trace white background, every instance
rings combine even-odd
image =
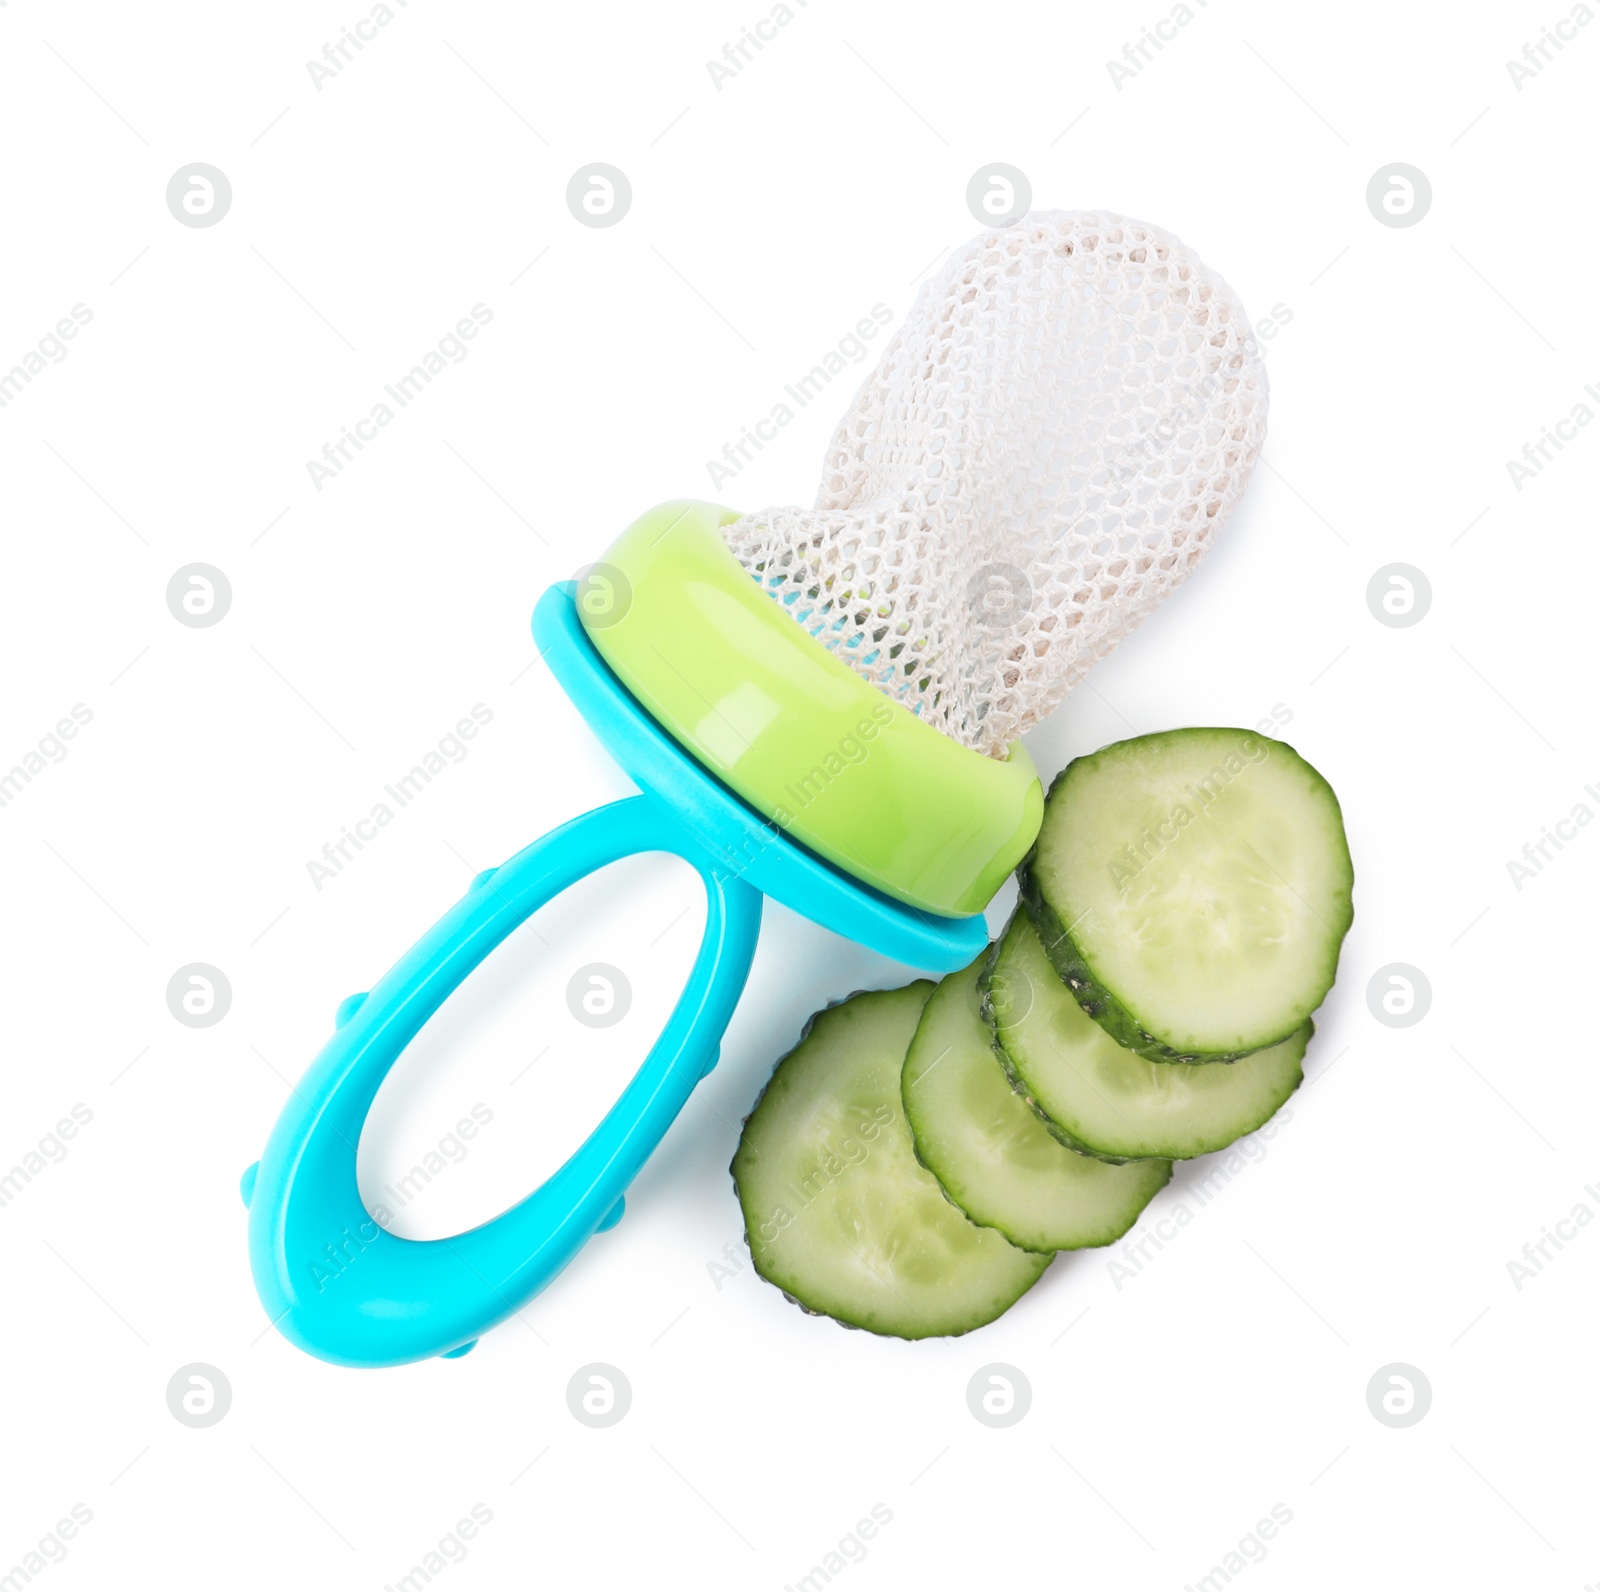
[[[1249,1586],[1579,1587],[1600,1577],[1593,1470],[1597,1229],[1589,1226],[1519,1291],[1506,1264],[1599,1184],[1591,1000],[1599,832],[1587,828],[1519,891],[1505,866],[1600,781],[1593,716],[1594,428],[1518,490],[1505,465],[1600,382],[1592,158],[1600,27],[1591,23],[1520,90],[1505,67],[1566,5],[1212,3],[1120,88],[1105,65],[1169,9],[1153,4],[810,5],[720,91],[705,68],[763,4],[538,7],[415,0],[320,91],[305,69],[361,5],[69,7],[15,0],[0,8],[1,369],[83,303],[94,319],[0,414],[4,541],[0,767],[11,767],[80,701],[94,719],[0,814],[8,1039],[0,1085],[0,1168],[20,1160],[78,1102],[94,1120],[0,1212],[5,1364],[0,1574],[81,1502],[93,1515],[45,1586],[380,1588],[399,1579],[477,1503],[494,1515],[445,1586],[782,1587],[805,1575],[877,1503],[893,1513],[845,1590],[977,1583],[1180,1589],[1203,1575],[1278,1502],[1293,1515]],[[1281,304],[1293,318],[1267,349],[1274,401],[1264,464],[1211,561],[1029,741],[1043,771],[1128,732],[1293,713],[1284,735],[1328,775],[1346,805],[1358,910],[1302,1089],[1270,1149],[1120,1289],[1100,1253],[1065,1257],[1006,1318],[973,1338],[907,1345],[808,1319],[750,1273],[709,1270],[743,1234],[726,1171],[742,1114],[811,1009],[908,974],[773,907],[724,1056],[629,1196],[629,1216],[464,1361],[361,1374],[316,1363],[269,1330],[250,1283],[237,1184],[347,993],[365,988],[488,864],[626,786],[532,652],[531,606],[656,500],[698,494],[746,507],[809,499],[846,382],[717,491],[704,466],[880,301],[902,317],[922,275],[973,232],[966,182],[995,159],[1021,167],[1040,207],[1111,207],[1174,230],[1232,282],[1257,321]],[[483,973],[387,1087],[362,1148],[367,1187],[403,1172],[477,1102],[494,1121],[406,1215],[407,1232],[448,1234],[529,1189],[592,1124],[665,1013],[696,945],[695,885],[681,867],[644,861],[558,903]],[[494,715],[467,755],[319,892],[306,865],[477,702]],[[479,302],[494,313],[469,352],[320,492],[305,465]],[[602,1041],[568,1015],[565,979],[593,959],[626,969],[636,1004]],[[571,173],[596,160],[628,173],[633,209],[612,229],[580,227],[563,199]],[[621,1367],[634,1389],[627,1419],[597,1432],[568,1415],[568,1377],[597,1360]],[[1414,228],[1380,226],[1364,201],[1370,175],[1397,160],[1428,174],[1433,208]],[[967,1413],[967,1380],[990,1361],[1019,1367],[1034,1392],[1024,1421],[991,1431]],[[211,229],[180,226],[164,203],[168,178],[195,160],[227,173],[233,206]],[[167,610],[168,577],[195,560],[228,574],[233,606],[214,628],[185,628]],[[234,1000],[220,1024],[190,1030],[167,1011],[168,978],[196,960],[225,970]],[[233,1388],[227,1418],[193,1431],[167,1413],[167,1380],[190,1361],[219,1367]],[[1434,601],[1420,625],[1387,629],[1367,609],[1368,578],[1396,560],[1426,572]],[[1422,1369],[1434,1392],[1425,1420],[1393,1431],[1367,1411],[1368,1378],[1396,1360]],[[1373,1020],[1365,987],[1391,961],[1425,971],[1433,1007],[1403,1031]],[[1181,1171],[1145,1221],[1173,1213],[1195,1173]]]

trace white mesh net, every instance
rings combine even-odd
[[[1036,212],[967,243],[926,285],[844,417],[829,448],[815,508],[774,507],[729,524],[723,535],[744,566],[805,628],[862,676],[961,743],[994,756],[1045,715],[1198,564],[1248,480],[1265,431],[1268,381],[1243,308],[1227,284],[1176,239],[1152,226],[1103,213]]]

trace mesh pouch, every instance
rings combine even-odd
[[[740,563],[814,636],[871,683],[962,744],[995,756],[1044,716],[1197,565],[1245,487],[1265,433],[1267,377],[1241,303],[1224,281],[1170,234],[1108,213],[1036,212],[962,246],[927,284],[850,406],[829,447],[815,508],[779,507],[743,517],[723,530]]]

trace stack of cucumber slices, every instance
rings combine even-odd
[[[747,1121],[732,1167],[756,1271],[809,1311],[875,1332],[913,1339],[964,1333],[994,1320],[1037,1281],[1057,1251],[1113,1244],[1171,1177],[1172,1162],[1219,1150],[1265,1123],[1299,1085],[1314,1012],[1329,991],[1352,914],[1352,869],[1338,801],[1324,778],[1287,746],[1244,729],[1178,729],[1120,742],[1071,763],[1052,785],[1037,843],[1019,870],[1021,905],[1000,938],[970,966],[940,981],[854,995],[813,1016],[796,1048],[781,1060]]]

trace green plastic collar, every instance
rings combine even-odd
[[[1033,762],[1019,742],[1002,762],[959,745],[874,688],[821,645],[748,575],[721,538],[720,529],[740,516],[732,510],[697,501],[677,501],[650,510],[626,530],[579,585],[578,604],[584,627],[608,665],[663,728],[756,810],[814,853],[897,900],[948,917],[980,912],[1029,849],[1041,824],[1044,796]]]

